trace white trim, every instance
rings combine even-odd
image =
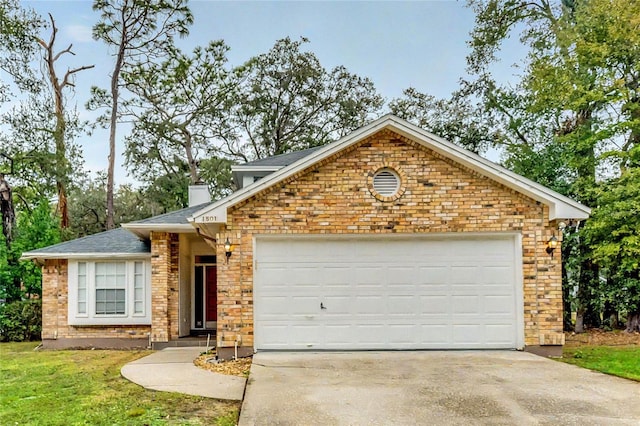
[[[188,224],[170,224],[148,223],[137,223],[129,223],[121,224],[121,227],[141,238],[148,239],[151,231],[161,232],[184,233],[194,233],[196,232],[192,225]]]
[[[93,260],[98,259],[111,259],[115,258],[120,259],[151,259],[151,253],[101,253],[97,252],[81,253],[67,253],[59,252],[55,253],[39,252],[30,252],[30,253],[21,257],[20,260],[45,259],[89,259]]]
[[[74,326],[80,326],[140,325],[151,325],[151,267],[150,260],[141,258],[118,259],[125,262],[126,278],[126,288],[125,315],[106,315],[96,314],[95,309],[96,300],[95,269],[96,261],[113,262],[113,258],[104,258],[98,259],[83,259],[70,261],[68,267],[68,298],[67,302],[68,324]],[[78,295],[77,288],[78,262],[86,262],[87,283],[86,290],[87,294],[86,301],[87,312],[82,314],[77,313]],[[143,289],[144,293],[144,300],[143,313],[135,313],[134,270],[135,262],[142,262],[143,267],[144,281]]]
[[[339,140],[323,147],[303,158],[226,197],[194,213],[187,221],[194,223],[227,223],[227,209],[295,174],[385,128],[407,137],[452,160],[502,184],[549,206],[549,220],[560,219],[587,219],[591,209],[571,199],[504,168],[454,144],[430,133],[399,118],[389,114],[353,132]]]
[[[258,172],[267,171],[271,172],[276,171],[286,166],[255,166],[239,165],[235,165],[231,167],[232,172],[236,172],[236,171],[240,172],[247,171]]]

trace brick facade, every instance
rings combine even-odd
[[[42,271],[42,305],[43,313],[42,336],[44,346],[54,348],[60,347],[95,346],[120,347],[129,345],[134,346],[146,345],[150,330],[150,326],[73,326],[68,324],[68,260],[54,260],[50,259],[45,261]],[[143,342],[133,343],[134,340]]]
[[[525,346],[563,345],[562,322],[562,300],[560,248],[552,259],[545,251],[546,242],[554,233],[557,224],[548,222],[548,207],[458,164],[411,140],[388,130],[384,130],[256,195],[228,211],[227,223],[218,236],[217,259],[224,259],[223,241],[228,237],[235,246],[228,264],[219,261],[218,272],[218,347],[229,348],[238,340],[243,347],[253,347],[253,236],[268,234],[372,234],[417,233],[520,232],[522,237]],[[390,198],[375,196],[371,190],[372,174],[381,167],[391,167],[397,171],[402,181],[401,196]]]

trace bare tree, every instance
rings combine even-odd
[[[54,170],[58,197],[58,210],[60,217],[60,225],[62,229],[69,227],[69,219],[67,201],[67,190],[70,171],[70,166],[67,156],[67,147],[66,143],[67,133],[67,122],[64,103],[64,89],[68,87],[75,87],[72,79],[75,74],[81,71],[93,68],[94,65],[83,66],[67,70],[61,80],[58,76],[56,69],[56,62],[65,54],[75,55],[70,44],[67,48],[56,53],[54,47],[58,30],[51,14],[49,14],[52,29],[49,42],[38,38],[38,42],[44,51],[44,62],[48,79],[53,92],[54,106],[55,127],[52,132],[55,143],[55,166]]]

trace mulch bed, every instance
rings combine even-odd
[[[208,362],[216,357],[214,354],[203,354],[194,360],[194,364],[198,367],[214,372],[222,374],[244,377],[248,376],[252,361],[252,357],[240,358],[236,360],[232,360],[216,362]]]
[[[594,346],[631,346],[636,345],[640,346],[640,333],[636,332],[632,333],[628,333],[622,330],[606,331],[599,329],[590,329],[583,333],[578,334],[574,333],[565,333],[565,342],[566,346],[583,346],[587,345]]]

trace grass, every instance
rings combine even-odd
[[[147,355],[148,351],[102,351],[98,350],[34,351],[37,343],[0,343],[0,424],[5,425],[176,425],[236,425],[240,403],[147,390],[120,377],[120,368],[126,363]]]
[[[640,347],[636,346],[578,346],[576,347],[565,347],[563,353],[563,357],[560,361],[579,366],[585,368],[633,380],[640,381]]]

